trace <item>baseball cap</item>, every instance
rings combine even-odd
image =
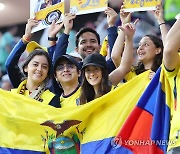
[[[71,51],[73,52],[68,53],[68,55],[72,56],[72,57],[81,59],[82,61],[82,59],[81,55],[77,52],[75,51]]]
[[[75,65],[78,69],[79,71],[79,65],[77,61],[71,56],[67,54],[65,55],[63,55],[58,58],[55,62],[53,67],[55,71],[58,64],[61,60],[66,60],[70,62]]]
[[[41,49],[47,52],[48,52],[46,47],[43,47],[36,42],[34,41],[30,41],[27,45],[26,50],[29,52],[31,52],[35,50],[36,49]]]
[[[94,54],[89,55],[83,60],[83,64],[82,69],[84,69],[86,67],[91,65],[92,66],[97,66],[101,68],[107,68],[107,64],[105,58],[100,54],[96,53]]]

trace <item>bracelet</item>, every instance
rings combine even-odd
[[[56,37],[48,37],[48,41],[57,41],[58,38]]]
[[[28,38],[24,35],[23,34],[22,40],[27,43],[29,43],[30,42],[30,38]]]
[[[164,22],[165,23],[160,23],[159,26],[160,26],[166,23]]]

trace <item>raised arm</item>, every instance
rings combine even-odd
[[[114,45],[112,51],[111,57],[116,67],[118,67],[120,65],[122,53],[124,48],[124,44],[125,36],[123,31],[121,30],[120,29],[120,33],[119,33]],[[120,11],[120,17],[122,24],[123,27],[125,24],[130,22],[131,20],[131,13],[124,12],[124,7],[122,4]]]
[[[76,15],[69,13],[64,15],[66,16],[64,17],[63,22],[65,28],[64,32],[59,39],[57,44],[55,50],[53,57],[53,64],[57,59],[57,58],[61,56],[62,55],[66,54],[66,52],[68,45],[69,34],[73,26],[73,19],[75,19]]]
[[[165,41],[165,45],[163,55],[163,60],[165,67],[169,70],[174,70],[178,64],[179,62],[180,64],[180,58],[178,52],[180,49],[180,18],[179,18],[172,27],[169,31],[166,37]]]
[[[54,20],[49,28],[48,33],[48,42],[50,47],[48,48],[48,52],[51,59],[53,59],[53,57],[54,51],[56,46],[57,36],[56,36],[61,29],[62,29],[63,25],[63,23],[60,23],[56,24]]]
[[[20,68],[18,66],[18,62],[20,57],[25,50],[28,42],[31,38],[32,36],[31,32],[32,28],[38,24],[38,22],[37,21],[33,19],[29,19],[27,24],[26,25],[25,33],[22,38],[15,46],[12,50],[6,61],[6,69],[10,79],[11,83],[14,88],[17,88],[19,85],[21,81],[22,75]]]
[[[121,30],[125,33],[125,46],[124,51],[122,57],[121,63],[120,63],[119,67],[118,67],[109,75],[109,79],[113,85],[117,85],[125,76],[129,71],[130,71],[133,59],[133,36],[135,32],[135,23],[136,24],[138,20],[136,20],[134,25],[133,23],[128,23],[121,27],[120,26]]]
[[[108,53],[109,51],[108,55],[110,59],[111,57],[111,55],[112,49],[114,45],[116,39],[118,35],[117,31],[117,27],[115,25],[116,20],[118,15],[115,11],[115,10],[109,7],[105,10],[105,14],[107,15],[107,19],[108,29],[107,28],[108,36],[108,43],[109,47],[108,51],[109,49]]]
[[[54,51],[53,58],[53,65],[54,65],[57,59],[62,55],[66,54],[66,50],[67,50],[69,34],[73,26],[73,20],[76,16],[72,14],[68,13],[70,14],[66,14],[63,20],[63,23],[65,28],[64,32],[61,36],[58,41],[58,44],[56,46],[55,53]],[[62,90],[58,84],[54,76],[52,76],[52,84],[50,88],[50,90],[54,93],[59,96],[62,94]],[[54,33],[56,35],[52,36],[54,37],[57,35]]]
[[[156,8],[156,10],[155,11],[151,11],[157,21],[159,25],[160,30],[163,43],[165,46],[165,39],[168,32],[165,22],[164,17],[164,13],[162,3],[161,5],[157,5]]]

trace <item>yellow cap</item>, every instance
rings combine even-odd
[[[106,56],[107,56],[107,52],[108,48],[107,47],[108,42],[108,38],[107,35],[103,41],[100,52],[101,55]]]
[[[40,46],[37,42],[33,41],[30,41],[27,45],[26,50],[29,52],[31,52],[35,50],[36,49],[41,49],[47,52],[48,52],[46,47],[44,47]]]
[[[101,46],[100,53],[101,55],[106,56],[107,56],[108,50],[108,46],[107,48],[108,42],[108,36],[106,36],[103,41]],[[120,34],[120,32],[118,29],[118,34]]]

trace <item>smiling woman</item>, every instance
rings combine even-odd
[[[36,100],[43,103],[43,104],[47,104],[56,107],[60,107],[60,102],[59,97],[50,92],[48,88],[47,87],[48,81],[50,77],[51,67],[51,60],[48,53],[42,48],[37,48],[30,52],[27,58],[26,58],[22,67],[22,69],[19,68],[18,63],[20,57],[26,48],[27,45],[31,36],[31,32],[33,25],[36,25],[36,21],[31,19],[29,19],[27,25],[26,23],[26,28],[25,33],[21,40],[20,40],[12,50],[9,55],[6,62],[6,69],[12,84],[15,89],[10,90],[14,93],[17,93]]]
[[[80,104],[84,104],[91,101],[96,98],[100,97],[107,93],[111,90],[112,86],[109,82],[108,78],[108,74],[107,65],[105,59],[102,55],[96,53],[94,54],[89,55],[84,59],[82,69],[82,86],[80,98]]]

